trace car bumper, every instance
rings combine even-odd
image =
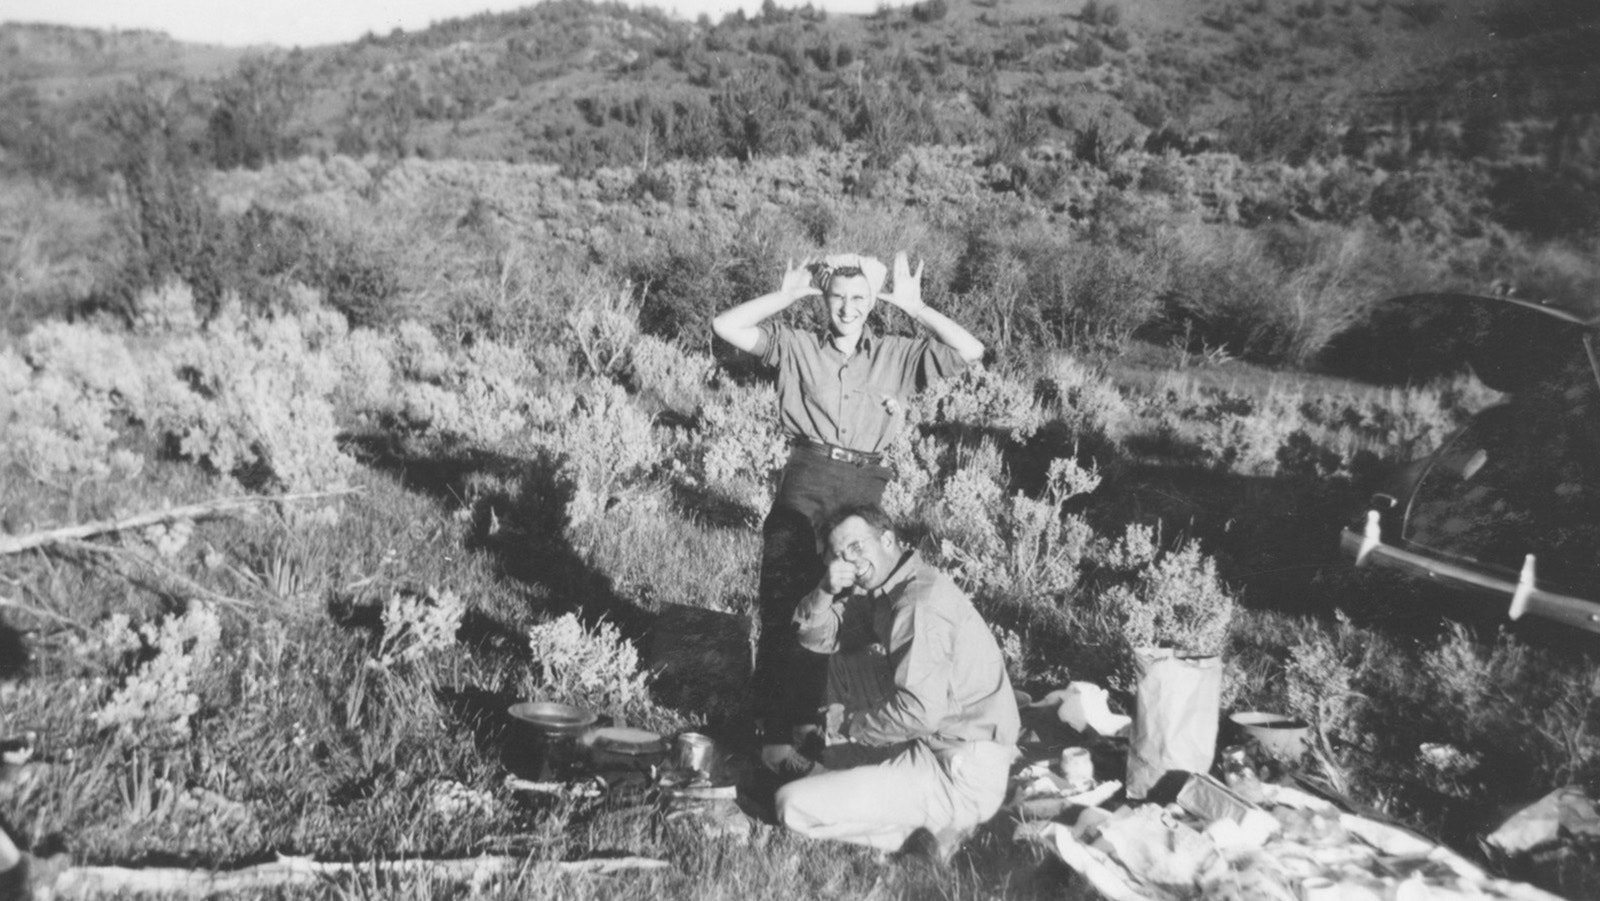
[[[1379,513],[1370,511],[1366,529],[1362,532],[1347,528],[1341,532],[1341,550],[1355,558],[1357,565],[1374,564],[1457,587],[1507,597],[1510,602],[1509,617],[1515,620],[1528,613],[1586,631],[1600,633],[1600,601],[1584,599],[1539,587],[1535,581],[1533,556],[1529,555],[1520,578],[1512,579],[1486,570],[1424,554],[1382,541],[1378,525]]]

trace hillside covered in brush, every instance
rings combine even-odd
[[[861,17],[766,5],[758,15],[689,22],[654,10],[575,0],[554,0],[512,12],[477,15],[335,46],[237,51],[182,45],[148,33],[105,34],[23,23],[0,26],[0,76],[5,86],[0,142],[11,165],[55,166],[87,178],[94,156],[112,153],[104,137],[117,92],[138,85],[162,99],[164,129],[181,132],[195,152],[219,166],[250,165],[310,151],[556,163],[577,174],[605,165],[644,166],[666,159],[749,158],[854,146],[884,166],[913,144],[977,145],[1002,162],[1044,144],[1093,159],[1129,146],[1214,147],[1254,160],[1426,152],[1500,158],[1533,154],[1559,167],[1593,147],[1600,75],[1590,63],[1600,11],[1580,0],[1098,0],[1058,5],[1040,0],[930,0]]]

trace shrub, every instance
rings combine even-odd
[[[975,449],[957,451],[957,464],[940,481],[929,515],[930,525],[941,540],[942,555],[955,563],[954,570],[956,575],[974,584],[994,584],[1000,577],[994,562],[1004,550],[996,511],[1001,508],[1005,495],[1003,465],[997,444],[985,438]]]
[[[184,282],[171,282],[138,292],[129,304],[134,330],[138,333],[160,335],[187,335],[198,331],[201,325],[199,313],[192,290]]]
[[[1169,195],[1175,197],[1182,197],[1190,192],[1184,170],[1171,158],[1163,156],[1151,159],[1140,171],[1137,186],[1137,190]]]
[[[114,165],[126,199],[123,222],[132,250],[126,262],[122,286],[124,294],[175,280],[189,284],[206,309],[219,302],[226,289],[238,287],[231,252],[233,245],[226,223],[213,200],[204,189],[199,170],[182,133],[189,95],[183,90],[163,94],[150,84],[122,87],[106,113],[106,126],[120,144]]]
[[[920,23],[928,23],[941,20],[947,15],[949,7],[947,0],[922,0],[911,5],[910,12],[913,19]]]
[[[1055,343],[1105,350],[1122,350],[1137,330],[1151,322],[1161,309],[1161,297],[1167,287],[1168,277],[1165,256],[1152,252],[1140,253],[1110,241],[1077,246],[1071,256],[1057,261],[1051,273],[1056,301],[1041,311]]]
[[[82,306],[104,290],[106,276],[122,267],[117,258],[125,252],[113,217],[106,216],[102,201],[66,194],[47,185],[8,182],[0,197],[0,246],[0,328],[11,334],[21,334],[33,323]]]
[[[1277,160],[1299,167],[1314,158],[1319,159],[1335,155],[1335,139],[1330,127],[1329,113],[1318,106],[1285,92],[1263,91],[1245,101],[1245,111],[1225,120],[1219,130],[1222,146],[1250,162]]]
[[[636,648],[622,637],[613,624],[601,621],[594,629],[586,629],[573,614],[569,613],[533,627],[528,632],[529,650],[540,671],[536,684],[525,696],[542,696],[599,710],[634,713],[649,706],[650,673],[639,671],[639,656]]]
[[[658,170],[645,168],[638,172],[628,191],[628,198],[635,202],[648,198],[663,203],[672,203],[676,197],[676,189],[672,181]]]
[[[744,385],[729,382],[704,403],[674,466],[677,477],[689,486],[707,490],[744,508],[751,516],[762,516],[772,503],[776,475],[787,460],[788,442],[778,422],[776,393],[769,384]]]
[[[1161,553],[1154,528],[1144,524],[1130,523],[1116,540],[1099,549],[1097,555],[1099,565],[1109,571],[1126,575],[1136,573],[1148,567]]]
[[[1425,177],[1397,173],[1375,187],[1371,196],[1370,211],[1374,218],[1381,221],[1408,222],[1432,222],[1437,215],[1439,207],[1434,197],[1431,180]]]
[[[244,319],[234,304],[213,320],[202,334],[172,342],[166,353],[164,377],[154,381],[147,405],[133,414],[170,438],[178,453],[256,486],[273,485],[289,491],[311,491],[344,484],[354,463],[340,451],[331,397],[339,376],[331,355],[308,347],[307,321],[287,316],[277,320]]]
[[[1082,70],[1094,68],[1105,62],[1105,53],[1103,45],[1096,37],[1090,35],[1084,37],[1069,51],[1065,54],[1061,64],[1069,69]]]
[[[340,374],[333,397],[335,409],[342,420],[354,415],[388,413],[396,402],[396,373],[393,361],[396,347],[393,338],[371,329],[355,329],[333,350],[333,361]]]
[[[809,241],[818,246],[827,246],[833,243],[835,234],[840,225],[840,216],[834,207],[825,201],[819,199],[799,206],[794,210],[793,215],[803,234]]]
[[[345,315],[353,326],[372,326],[396,322],[406,314],[394,303],[401,289],[399,261],[369,241],[342,232],[310,218],[284,214],[253,206],[237,221],[234,238],[240,290],[258,304],[264,303],[278,285],[291,280],[320,290],[329,306]]]
[[[1372,232],[1323,226],[1283,227],[1253,231],[1187,225],[1174,233],[1169,316],[1192,321],[1196,334],[1209,346],[1225,347],[1240,358],[1302,365],[1320,353],[1334,337],[1359,322],[1376,299],[1420,278],[1418,263]]]
[[[1316,204],[1322,215],[1336,222],[1350,222],[1368,213],[1376,183],[1371,176],[1353,167],[1345,165],[1336,165],[1331,167],[1316,188]]]
[[[999,346],[1014,346],[1020,342],[1044,347],[1076,346],[1094,350],[1120,349],[1135,331],[1147,324],[1160,310],[1168,273],[1167,254],[1148,232],[1144,217],[1126,232],[1114,230],[1087,242],[1047,229],[993,215],[974,216],[963,231],[963,243],[951,262],[950,297],[945,308],[983,339]],[[1121,192],[1106,190],[1101,197]]]
[[[1093,492],[1101,484],[1098,472],[1083,469],[1071,457],[1051,460],[1043,492],[1036,499],[1017,492],[1013,494],[1001,522],[1005,553],[1003,564],[1005,586],[1009,592],[1023,597],[1040,594],[1064,595],[1077,586],[1082,563],[1094,537],[1090,524],[1080,516],[1065,513],[1064,506],[1073,499]]]
[[[1019,443],[1031,436],[1041,426],[1043,414],[1029,386],[1002,374],[979,367],[968,369],[955,378],[945,379],[931,385],[921,397],[924,427],[954,431],[959,435],[978,434],[985,432],[1000,433]]]
[[[639,335],[629,347],[627,364],[624,368],[628,383],[634,391],[652,397],[664,406],[682,415],[692,414],[698,409],[704,399],[713,364],[711,360],[703,355],[686,353],[675,344],[651,335]]]
[[[1369,776],[1380,788],[1432,779],[1421,787],[1469,800],[1473,814],[1491,818],[1508,805],[1521,803],[1578,774],[1592,774],[1593,760],[1590,744],[1579,737],[1586,733],[1585,712],[1595,703],[1595,687],[1590,660],[1553,658],[1503,633],[1488,642],[1456,624],[1418,652],[1392,648],[1367,654],[1358,687],[1366,699],[1356,712],[1371,750]],[[1460,752],[1467,767],[1444,773],[1439,766],[1416,768],[1417,749],[1422,743],[1448,744]]]
[[[627,362],[629,349],[639,333],[640,306],[629,286],[615,287],[591,283],[580,297],[571,299],[566,319],[567,336],[585,372],[599,378],[612,378],[620,374]]]
[[[1108,451],[1120,445],[1134,428],[1136,415],[1131,405],[1109,378],[1072,356],[1062,354],[1054,357],[1044,377],[1053,395],[1053,403],[1049,408],[1056,421],[1066,426],[1068,439],[1095,451]]]
[[[1348,732],[1354,707],[1361,648],[1348,646],[1354,641],[1355,631],[1341,611],[1335,635],[1317,628],[1288,648],[1288,660],[1285,672],[1285,701],[1288,713],[1311,725],[1316,730],[1323,754],[1331,754],[1335,738],[1352,739]]]
[[[1214,561],[1202,554],[1197,543],[1190,541],[1173,551],[1164,552],[1139,572],[1133,584],[1112,586],[1101,598],[1101,604],[1118,616],[1122,624],[1122,637],[1129,649],[1152,647],[1176,648],[1188,654],[1215,655],[1223,653],[1236,604],[1218,578]]]
[[[386,669],[401,664],[415,663],[452,647],[467,607],[457,593],[447,590],[439,593],[431,588],[424,593],[393,592],[383,605],[381,611],[383,630],[373,661],[380,668]]]
[[[1576,170],[1552,171],[1527,167],[1513,167],[1499,170],[1489,194],[1499,221],[1509,228],[1520,230],[1539,238],[1576,235],[1591,236],[1600,233],[1600,179],[1585,176]]]
[[[217,615],[207,605],[195,603],[184,614],[141,625],[130,634],[127,620],[116,616],[102,624],[97,640],[110,649],[142,650],[145,658],[127,674],[106,704],[94,716],[98,728],[115,729],[122,738],[131,742],[164,744],[189,738],[191,718],[200,711],[201,701],[195,682],[211,664],[220,644],[221,628]]]
[[[130,405],[144,402],[147,388],[140,368],[123,341],[87,325],[50,322],[35,328],[24,341],[24,356],[0,349],[0,387],[9,402],[0,408],[0,421],[9,437],[3,454],[35,477],[48,483],[66,475],[75,479],[137,472],[140,458],[125,449],[112,449],[121,437],[118,428]]]
[[[178,310],[188,292],[172,286],[145,298],[160,308],[147,309],[138,322],[145,333],[134,337],[85,324],[48,323],[27,336],[27,362],[0,354],[0,377],[17,390],[6,422],[20,437],[10,450],[16,460],[45,478],[56,471],[106,476],[113,470],[138,471],[138,456],[113,447],[124,425],[144,426],[172,454],[194,460],[256,487],[305,492],[343,484],[353,464],[339,449],[332,397],[340,375],[334,347],[344,342],[343,318],[320,308],[272,319],[245,319],[236,301],[227,303],[201,331]],[[154,331],[163,320],[180,328],[175,334]]]
[[[562,473],[575,489],[567,513],[574,525],[597,517],[612,498],[659,465],[667,455],[652,430],[650,418],[614,383],[589,381],[578,385],[566,410],[550,423],[555,430],[538,438],[560,456]]]
[[[928,488],[936,483],[940,476],[939,458],[943,446],[936,438],[922,435],[920,429],[914,426],[908,416],[908,424],[885,451],[884,464],[896,472],[896,478],[890,481],[880,502],[884,510],[898,522],[909,523],[917,516]],[[914,408],[913,416],[918,415]]]
[[[1295,399],[1274,393],[1259,402],[1241,397],[1225,397],[1211,406],[1202,419],[1210,427],[1202,430],[1199,443],[1202,451],[1215,465],[1242,475],[1267,476],[1276,474],[1280,460],[1280,451],[1302,423]]]
[[[638,326],[642,331],[692,347],[709,340],[711,320],[715,314],[737,302],[765,294],[775,287],[782,259],[798,256],[791,251],[799,243],[787,234],[787,223],[774,218],[750,216],[734,224],[670,235],[665,247],[626,261],[620,269],[633,288],[638,306]]]
[[[207,126],[211,163],[220,168],[243,166],[256,168],[294,151],[295,142],[286,128],[308,87],[290,65],[279,64],[262,57],[248,57],[232,72],[215,85],[215,104],[208,118]]]

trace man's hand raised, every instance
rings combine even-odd
[[[924,264],[920,260],[914,274],[910,268],[906,253],[902,251],[895,255],[893,267],[893,287],[891,291],[879,293],[879,298],[897,307],[914,318],[927,306],[922,298],[921,283]]]
[[[812,260],[808,258],[802,260],[797,267],[792,260],[788,261],[778,292],[793,300],[797,300],[809,296],[817,296],[823,292],[813,284],[810,266]]]
[[[856,582],[857,570],[855,564],[844,560],[835,559],[829,563],[820,587],[829,595],[837,595],[855,586]]]

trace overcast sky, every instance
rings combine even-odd
[[[424,29],[430,22],[469,15],[487,10],[503,11],[533,4],[516,0],[258,0],[242,3],[225,0],[0,0],[0,20],[56,23],[103,28],[144,28],[164,31],[181,40],[232,45],[270,43],[287,46],[353,41],[369,31],[384,35],[397,26],[408,31]],[[752,13],[759,9],[761,0],[661,0],[649,4],[691,19],[705,11],[715,19],[739,6]],[[868,13],[885,4],[880,0],[823,0],[815,4],[831,11]],[[804,5],[803,0],[779,0],[780,6]]]

